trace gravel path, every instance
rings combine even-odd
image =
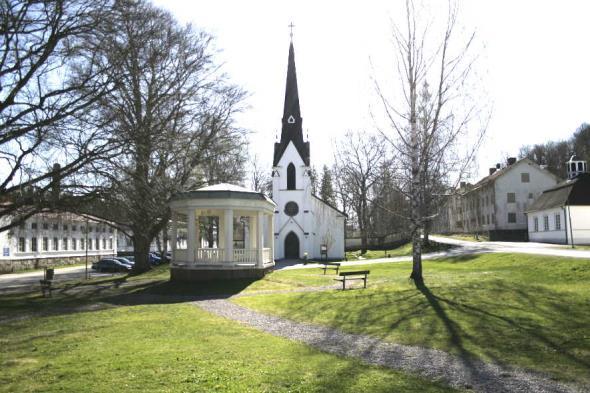
[[[237,321],[273,335],[302,342],[324,351],[342,356],[357,357],[367,363],[415,373],[432,380],[441,380],[456,388],[464,389],[469,388],[479,392],[533,392],[537,393],[552,392],[581,392],[585,390],[556,382],[542,375],[515,369],[511,369],[483,362],[463,359],[438,350],[389,343],[373,337],[345,333],[332,328],[297,322],[274,316],[267,315],[242,307],[224,299],[210,299],[193,302],[206,311],[220,316]]]

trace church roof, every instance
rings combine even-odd
[[[275,143],[274,152],[273,166],[277,165],[289,143],[292,142],[306,165],[309,166],[309,142],[304,142],[302,130],[302,120],[300,110],[298,91],[293,42],[291,41],[289,48],[288,64],[285,95],[284,108],[282,123],[281,139],[279,143]]]
[[[590,174],[584,173],[574,178],[562,182],[549,189],[545,190],[534,202],[526,211],[531,212],[569,205],[570,206],[586,206],[590,205]]]

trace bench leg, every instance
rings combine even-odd
[[[365,274],[364,281],[364,287],[366,290],[367,286],[367,277]]]

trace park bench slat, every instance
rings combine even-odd
[[[341,272],[339,273],[339,277],[334,279],[334,280],[341,281],[343,285],[342,290],[346,290],[346,281],[355,280],[363,280],[364,282],[364,288],[368,287],[367,286],[367,278],[369,273],[370,275],[370,270],[365,270],[361,271],[353,271]]]

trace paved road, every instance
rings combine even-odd
[[[0,275],[0,293],[21,292],[33,288],[39,288],[39,280],[43,279],[44,275],[44,271],[36,271],[32,272],[5,274]],[[73,267],[68,267],[55,269],[54,281],[57,283],[65,281],[81,279],[85,277],[85,266],[75,266]],[[89,275],[92,277],[99,277],[112,276],[112,273],[97,273],[92,271],[89,266]]]

